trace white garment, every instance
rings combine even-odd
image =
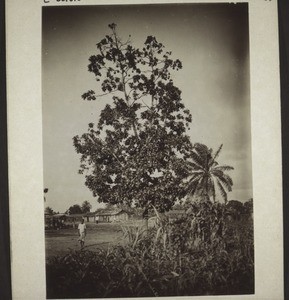
[[[81,224],[81,222],[78,226],[78,231],[79,229],[80,234],[84,233],[86,228],[86,224],[85,223]]]

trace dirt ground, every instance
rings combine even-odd
[[[112,245],[122,244],[126,242],[123,232],[121,228],[121,224],[117,223],[101,223],[97,224],[93,223],[86,223],[87,227],[87,232],[84,249],[93,251],[99,248],[106,248]],[[57,255],[63,255],[67,254],[71,250],[76,250],[80,249],[80,245],[78,241],[78,232],[77,227],[75,229],[71,228],[55,230],[46,230],[45,233],[46,258]],[[141,221],[137,223],[129,223],[123,225],[127,226],[143,226]]]

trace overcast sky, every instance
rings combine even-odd
[[[153,35],[164,44],[167,50],[172,52],[172,57],[180,59],[183,64],[183,69],[171,74],[176,86],[180,87],[185,105],[191,111],[193,120],[189,134],[192,142],[201,142],[216,150],[221,144],[225,144],[219,159],[220,163],[231,165],[236,169],[230,173],[234,182],[233,191],[227,195],[229,199],[245,201],[252,197],[252,178],[250,120],[250,104],[248,34],[247,4],[181,4],[177,5],[157,5],[50,7],[43,7],[43,64],[42,68],[43,96],[43,145],[44,167],[44,186],[49,189],[45,206],[50,206],[56,211],[63,212],[74,204],[80,204],[86,199],[93,205],[93,209],[100,206],[84,184],[84,176],[78,174],[80,158],[73,148],[72,138],[87,131],[88,123],[97,122],[100,111],[110,99],[106,98],[89,102],[81,100],[81,95],[89,89],[100,90],[93,75],[87,71],[88,57],[96,53],[96,44],[110,31],[107,25],[114,22],[117,26],[119,35],[125,39],[130,35],[133,45],[141,46],[148,35]]]

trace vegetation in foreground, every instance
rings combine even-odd
[[[124,227],[123,230],[129,240],[126,246],[115,246],[106,250],[100,249],[95,252],[87,251],[73,251],[64,256],[57,256],[50,258],[47,262],[47,298],[87,298],[165,296],[247,294],[254,293],[254,268],[253,223],[248,214],[239,220],[227,218],[228,212],[227,206],[220,204],[214,204],[208,201],[194,204],[183,217],[169,222],[166,218],[158,217],[159,225],[145,233],[140,227]]]

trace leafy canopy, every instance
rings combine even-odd
[[[79,136],[74,137],[74,146],[77,153],[81,154],[81,164],[79,172],[85,175],[85,184],[92,192],[94,196],[98,196],[98,201],[113,204],[135,204],[140,207],[147,208],[153,205],[161,211],[169,210],[177,199],[183,197],[182,181],[187,175],[185,164],[185,160],[189,155],[192,146],[186,133],[191,121],[191,114],[185,107],[181,98],[181,91],[175,86],[171,76],[171,70],[177,71],[183,67],[179,59],[171,60],[171,52],[166,51],[164,45],[153,36],[147,36],[142,49],[134,47],[129,39],[125,41],[121,40],[117,33],[115,24],[109,24],[111,34],[105,36],[97,45],[97,53],[89,58],[88,71],[93,73],[104,94],[97,95],[92,89],[82,95],[83,100],[94,101],[100,96],[111,95],[111,100],[105,106],[101,112],[97,125],[90,123],[87,132]]]

